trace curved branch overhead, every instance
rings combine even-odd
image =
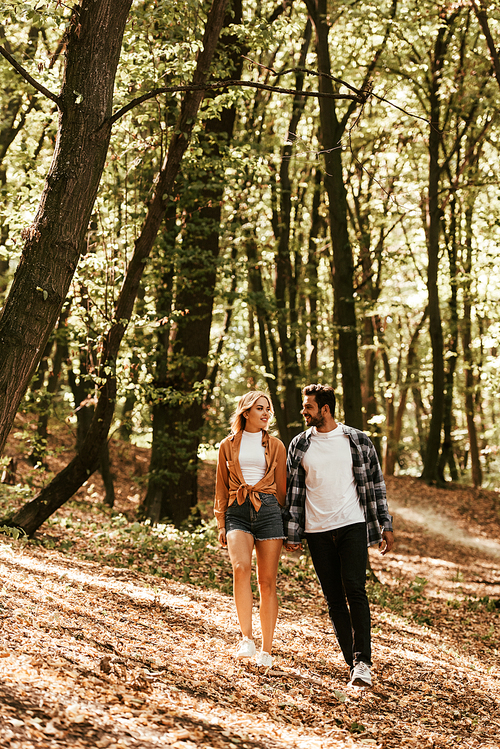
[[[290,95],[296,95],[319,98],[323,97],[332,98],[340,100],[350,100],[363,104],[366,100],[367,95],[364,91],[359,91],[351,86],[348,87],[357,93],[353,94],[326,93],[315,91],[307,91],[283,88],[261,83],[241,80],[227,80],[199,85],[169,86],[155,89],[133,100],[116,112],[111,119],[111,124],[113,124],[131,109],[160,94],[190,91],[204,91],[222,89],[230,87],[247,87]]]
[[[308,91],[285,88],[256,82],[239,80],[229,80],[198,84],[160,87],[137,97],[121,108],[110,118],[109,124],[113,124],[135,107],[161,94],[194,91],[206,91],[222,89],[230,87],[243,87],[259,89],[287,95],[298,95],[309,98],[328,98],[338,100],[347,100],[354,103],[365,104],[368,98],[372,96],[387,103],[406,114],[410,114],[399,106],[376,94],[370,89],[358,89],[341,79],[332,76],[328,76],[332,80],[344,86],[352,92],[344,94],[319,91]],[[0,53],[29,84],[47,98],[51,100],[61,109],[62,103],[60,97],[49,90],[30,75],[1,44]],[[320,76],[325,74],[302,67],[301,72]],[[292,68],[279,73],[280,76],[300,69]],[[412,114],[417,119],[427,121],[426,119],[416,114]]]

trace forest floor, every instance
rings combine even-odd
[[[375,578],[369,584],[373,623],[374,687],[369,690],[347,687],[348,671],[342,661],[308,555],[283,555],[279,573],[280,608],[272,670],[233,660],[239,630],[231,597],[231,575],[227,552],[219,549],[213,524],[181,533],[165,525],[152,529],[134,520],[142,490],[139,478],[147,465],[147,452],[123,446],[112,450],[118,500],[113,511],[103,505],[100,478],[94,478],[29,541],[0,537],[0,746],[14,749],[78,747],[208,749],[311,749],[429,747],[500,748],[500,494],[461,487],[435,490],[410,477],[388,479],[388,501],[395,517],[396,545],[393,554],[382,558],[376,549],[369,552]],[[26,499],[25,485],[45,480],[18,460],[19,484],[0,488],[1,515]],[[202,507],[211,503],[214,465],[203,465],[201,491]]]

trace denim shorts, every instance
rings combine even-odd
[[[264,493],[258,493],[261,501],[261,507],[257,513],[248,496],[242,505],[238,505],[236,500],[227,508],[225,518],[226,533],[237,530],[251,534],[257,540],[285,539],[283,527],[282,511],[276,496]]]

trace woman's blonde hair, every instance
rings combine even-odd
[[[243,414],[250,410],[252,407],[260,397],[265,397],[268,402],[272,412],[273,412],[272,403],[269,396],[265,393],[260,391],[250,391],[240,398],[237,404],[236,409],[231,418],[230,422],[232,434],[236,434],[245,429],[245,419]]]

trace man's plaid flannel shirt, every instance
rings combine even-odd
[[[341,424],[343,431],[349,437],[353,463],[353,472],[361,505],[365,515],[367,527],[367,541],[369,546],[379,543],[382,539],[382,530],[392,531],[392,518],[388,511],[385,483],[376,452],[372,442],[364,433],[356,429]],[[293,438],[288,449],[287,466],[287,500],[284,515],[285,532],[289,543],[299,543],[302,539],[305,527],[306,475],[301,463],[304,455],[310,446],[311,428]]]

